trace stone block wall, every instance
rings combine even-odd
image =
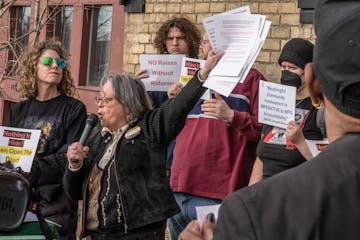
[[[267,39],[254,65],[268,80],[278,82],[280,77],[280,69],[277,63],[278,56],[283,45],[290,39],[296,37],[301,37],[309,40],[314,41],[315,36],[312,24],[302,24],[299,22],[300,16],[300,10],[297,6],[297,0],[250,0],[246,1],[240,0],[147,0],[145,13],[130,13],[126,14],[125,30],[124,61],[123,70],[132,73],[134,73],[139,70],[139,55],[144,53],[151,54],[156,52],[152,44],[156,31],[163,22],[175,16],[180,16],[185,17],[196,23],[201,31],[203,31],[201,20],[209,16],[240,7],[241,6],[249,5],[252,13],[265,15],[272,23]]]

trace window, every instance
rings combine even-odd
[[[314,13],[314,9],[316,5],[318,0],[298,0],[298,7],[301,8],[300,15],[300,22],[303,23],[313,23]]]
[[[94,6],[86,7],[84,23],[84,31],[87,31],[89,36],[89,41],[86,49],[82,50],[88,52],[87,61],[86,81],[86,85],[94,86],[98,86],[102,77],[108,70],[109,63],[110,45],[111,36],[112,16],[112,6],[104,5]]]
[[[7,68],[10,75],[14,75],[17,67],[17,61],[23,50],[27,46],[29,41],[30,21],[30,12],[31,8],[27,6],[18,6],[10,8],[10,36],[8,50],[8,61]]]
[[[55,8],[50,8],[49,11],[49,15],[50,19],[52,19],[47,25],[47,38],[56,38],[61,41],[65,49],[65,50],[69,51],[70,47],[71,35],[72,23],[73,11],[73,7],[69,6],[63,6]]]

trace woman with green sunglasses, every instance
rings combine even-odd
[[[86,106],[80,101],[73,98],[76,89],[67,62],[67,56],[60,42],[53,40],[46,40],[27,50],[22,56],[19,62],[19,67],[17,72],[18,78],[18,85],[17,89],[19,96],[22,100],[11,108],[8,120],[7,125],[11,127],[17,127],[31,129],[40,129],[42,132],[37,151],[30,174],[30,179],[31,183],[39,193],[40,197],[40,204],[42,215],[62,226],[58,229],[61,239],[75,239],[76,221],[76,212],[77,204],[69,199],[65,194],[61,183],[67,160],[65,155],[67,147],[70,143],[79,140],[86,121]]]

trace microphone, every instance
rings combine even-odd
[[[80,138],[79,143],[84,146],[85,146],[87,140],[93,128],[94,128],[98,121],[98,116],[95,114],[90,114],[86,121],[86,124],[82,134]],[[71,162],[76,163],[77,163],[80,161],[76,159],[71,159]]]
[[[90,114],[86,121],[86,125],[82,134],[80,138],[79,143],[84,146],[85,146],[86,141],[89,136],[90,133],[97,123],[98,121],[98,116],[95,114]]]

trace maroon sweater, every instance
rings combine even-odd
[[[233,121],[230,125],[226,122],[212,118],[207,117],[203,115],[200,108],[202,101],[199,101],[192,111],[188,116],[187,121],[183,129],[177,137],[174,152],[174,156],[171,171],[171,178],[170,183],[173,191],[186,193],[210,198],[223,199],[230,193],[238,189],[247,185],[250,177],[253,164],[256,157],[256,147],[260,138],[262,125],[258,121],[258,88],[260,80],[265,80],[262,74],[252,68],[247,77],[243,83],[239,83],[234,89],[229,97],[221,96],[235,112]]]

